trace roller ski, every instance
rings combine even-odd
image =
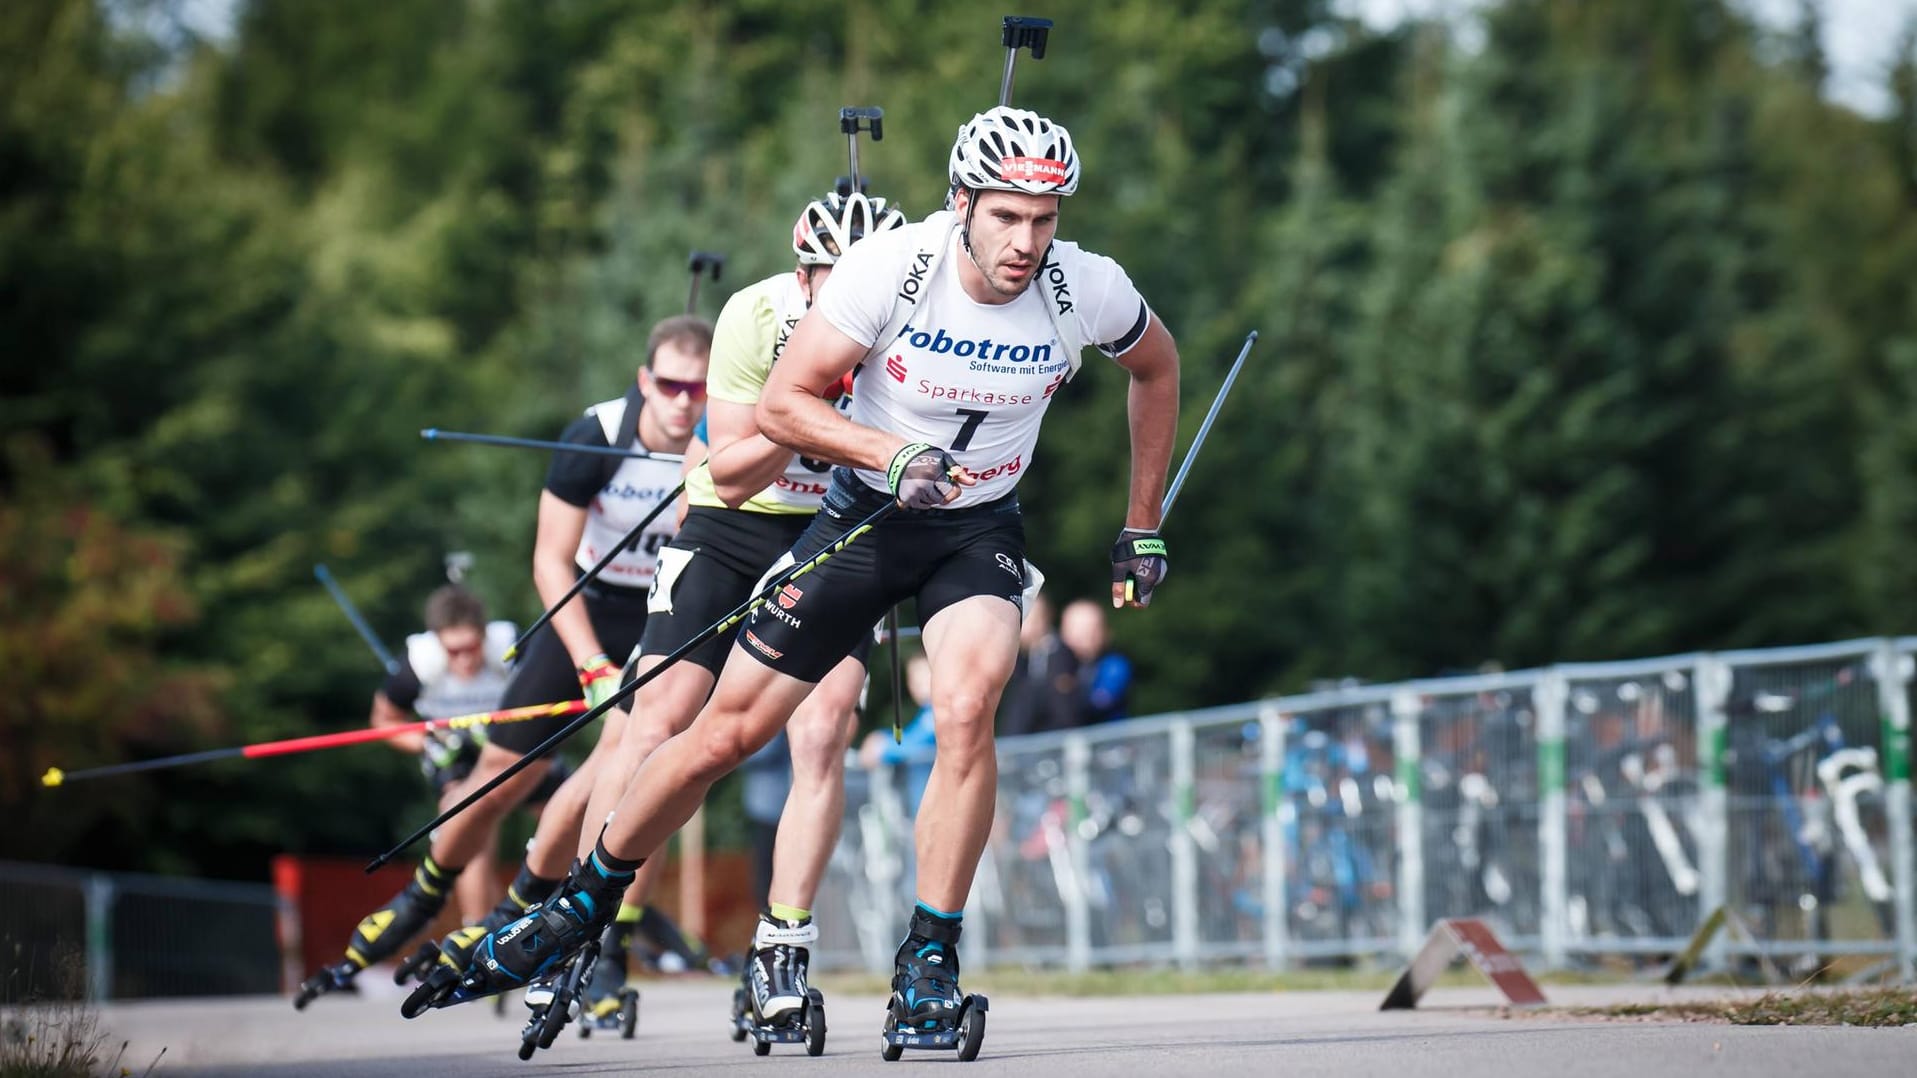
[[[809,947],[819,939],[816,924],[808,918],[798,924],[762,914],[745,964],[742,986],[734,990],[731,1035],[735,1043],[750,1039],[755,1055],[768,1056],[773,1044],[804,1043],[808,1056],[821,1056],[825,1046],[826,1025],[822,993],[808,985]]]
[[[633,923],[615,921],[601,937],[596,964],[587,987],[579,1023],[579,1037],[588,1038],[596,1031],[616,1031],[621,1039],[632,1039],[636,1034],[640,996],[637,989],[627,984]]]
[[[337,991],[353,989],[356,976],[366,968],[393,955],[409,940],[427,926],[443,907],[457,872],[446,872],[428,857],[416,871],[413,879],[391,902],[370,914],[360,922],[342,960],[323,968],[301,983],[294,997],[294,1008],[302,1010],[317,996]]]
[[[921,907],[914,912],[908,936],[898,952],[892,988],[882,1032],[881,1056],[887,1062],[899,1060],[905,1049],[956,1050],[959,1061],[974,1061],[982,1046],[989,1001],[982,995],[964,994],[959,990],[957,943],[961,927],[957,919],[935,916]]]
[[[597,853],[577,864],[550,902],[530,907],[523,915],[473,944],[463,968],[455,966],[457,952],[442,953],[425,980],[402,1003],[401,1014],[413,1019],[429,1009],[447,1007],[551,981],[569,958],[590,946],[596,959],[598,937],[617,911],[620,894],[633,878],[633,871],[603,869]],[[589,966],[578,974],[582,979],[590,973]],[[529,991],[528,1006],[536,1005]]]

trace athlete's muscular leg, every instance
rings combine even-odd
[[[1014,604],[998,596],[973,596],[936,612],[925,624],[922,637],[931,666],[933,706],[937,730],[937,750],[914,830],[917,853],[917,893],[920,899],[940,910],[962,910],[989,834],[995,806],[997,771],[993,736],[995,710],[1016,659],[1020,613]]]
[[[616,857],[632,859],[650,856],[698,810],[711,786],[775,736],[814,685],[774,671],[735,645],[710,701],[689,728],[658,747],[634,775],[605,830],[606,849]]]
[[[444,866],[464,866],[473,861],[488,844],[495,842],[500,821],[527,798],[545,778],[551,765],[547,758],[532,763],[463,812],[449,820],[433,833],[430,851],[434,860]],[[483,746],[473,770],[466,780],[465,788],[470,790],[498,775],[519,758],[519,754],[490,743]]]
[[[843,659],[796,709],[787,728],[792,764],[792,785],[778,825],[769,901],[809,910],[839,835],[843,815],[845,754],[856,726],[856,706],[865,677],[865,667],[858,659]]]
[[[625,724],[628,728],[595,781],[583,824],[576,835],[577,854],[583,858],[591,852],[601,829],[644,762],[664,741],[689,726],[713,688],[714,674],[695,663],[682,661],[667,669],[635,692]],[[643,677],[660,665],[664,656],[646,655],[637,660],[637,676]]]

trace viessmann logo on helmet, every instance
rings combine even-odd
[[[1006,181],[1039,182],[1062,185],[1069,179],[1066,162],[1048,158],[1015,156],[1001,158],[999,162],[1000,173]]]

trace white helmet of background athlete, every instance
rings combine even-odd
[[[835,264],[849,246],[867,236],[903,226],[907,222],[904,214],[881,198],[858,193],[843,196],[835,192],[808,204],[795,223],[793,234],[793,249],[800,264],[806,266],[829,266]]]
[[[1075,192],[1080,176],[1080,162],[1069,133],[1064,127],[1032,111],[1000,105],[977,115],[961,128],[950,153],[949,178],[952,189],[966,188],[1068,196]]]

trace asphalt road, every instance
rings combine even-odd
[[[993,997],[984,1049],[964,1074],[1161,1078],[1247,1074],[1403,1078],[1472,1078],[1494,1075],[1695,1078],[1698,1074],[1889,1077],[1917,1074],[1917,1029],[1755,1028],[1661,1022],[1608,1022],[1549,1016],[1500,1017],[1490,990],[1440,989],[1417,1011],[1379,1012],[1380,993],[1310,992],[1077,999]],[[898,1074],[962,1065],[948,1052],[908,1052],[898,1064],[880,1061],[877,1035],[883,1002],[876,996],[827,996],[828,1040],[823,1058],[807,1058],[801,1046],[778,1046],[763,1060],[724,1034],[730,984],[700,979],[646,984],[637,1039],[624,1042],[601,1032],[584,1041],[569,1027],[554,1047],[523,1063],[515,1057],[523,1008],[515,1000],[502,1018],[486,1002],[433,1012],[411,1022],[398,1017],[396,997],[326,997],[299,1014],[283,999],[258,998],[117,1004],[103,1010],[102,1023],[114,1041],[131,1040],[125,1059],[136,1076],[164,1045],[159,1075],[376,1078],[488,1078],[520,1075],[721,1074],[737,1071]],[[1658,986],[1547,988],[1554,1004],[1594,1004],[1674,998]],[[1686,1000],[1723,996],[1720,990],[1684,990]]]

